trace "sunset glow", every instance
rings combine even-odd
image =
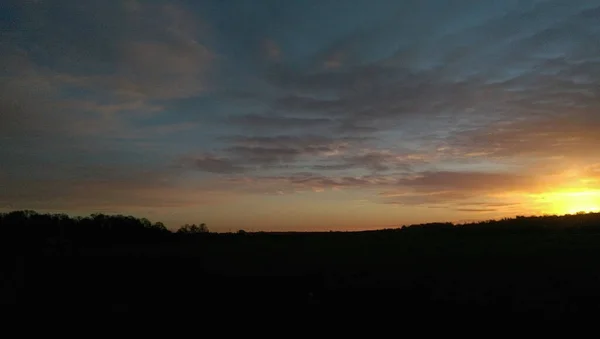
[[[600,212],[600,191],[596,190],[591,190],[589,191],[565,191],[549,193],[540,195],[538,201],[547,203],[549,207],[547,213],[562,215],[565,214],[575,214],[581,212]]]
[[[92,213],[131,214],[161,221],[173,229],[184,223],[205,223],[213,230],[322,230],[369,229],[433,221],[482,220],[528,214],[559,214],[600,211],[600,43],[600,1],[467,1],[301,0],[221,1],[117,0],[95,1],[66,0],[62,1],[11,1],[0,18],[3,39],[0,49],[0,212],[21,209],[87,215]]]

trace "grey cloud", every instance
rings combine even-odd
[[[510,209],[520,204],[495,200],[489,196],[496,193],[511,192],[538,192],[538,186],[534,179],[528,176],[508,173],[462,172],[424,172],[413,174],[408,173],[400,174],[375,174],[358,176],[336,175],[329,176],[311,172],[286,175],[266,176],[250,176],[233,179],[239,189],[254,193],[283,192],[292,193],[302,190],[352,189],[367,190],[378,190],[379,194],[371,201],[378,203],[411,206],[423,205],[474,211]],[[480,198],[491,199],[485,202],[476,202]]]
[[[268,115],[250,114],[236,117],[232,117],[228,120],[247,128],[267,129],[276,130],[303,129],[311,128],[326,127],[332,123],[332,119],[326,118],[305,118],[274,115]]]
[[[465,129],[523,116],[540,117],[558,114],[565,116],[574,109],[587,109],[588,113],[598,108],[600,65],[597,58],[600,46],[592,41],[600,30],[600,23],[589,21],[600,7],[590,3],[556,4],[547,2],[529,6],[507,5],[505,14],[492,15],[475,25],[457,28],[449,34],[434,36],[431,48],[408,45],[401,47],[396,55],[372,63],[331,70],[316,69],[292,70],[279,65],[267,75],[274,85],[288,90],[288,95],[282,96],[272,104],[274,109],[314,117],[335,117],[340,123],[340,129],[352,132],[370,133],[402,127],[404,122],[415,121],[437,128],[455,127]],[[403,60],[412,48],[422,61],[432,61],[429,67],[416,67],[414,62]],[[580,24],[582,19],[589,24]],[[578,39],[571,39],[574,33]]]
[[[274,104],[278,109],[301,112],[315,116],[326,115],[335,116],[348,126],[364,125],[382,130],[398,126],[389,122],[418,118],[439,119],[446,115],[452,116],[456,120],[462,117],[468,117],[476,123],[486,122],[486,116],[477,116],[476,113],[485,112],[497,119],[526,115],[535,116],[552,114],[583,105],[594,107],[598,106],[597,99],[600,95],[598,88],[594,83],[576,82],[571,67],[581,68],[564,63],[561,77],[538,74],[529,71],[504,82],[492,82],[485,78],[463,80],[456,82],[432,78],[429,72],[410,79],[399,79],[378,89],[366,89],[348,94],[342,94],[335,99],[322,99],[312,96],[293,96],[283,98]],[[588,74],[600,74],[599,66],[590,62],[586,67]]]
[[[463,212],[475,212],[479,213],[490,212],[494,212],[498,211],[497,209],[485,208],[471,208],[473,209],[465,208],[459,208],[461,209],[456,209],[456,211]]]
[[[373,134],[380,131],[380,127],[370,126],[366,125],[371,123],[364,121],[359,122],[355,122],[347,119],[339,124],[336,128],[339,132],[344,133],[351,134],[355,133],[361,135],[368,135]]]
[[[555,157],[559,156],[574,157],[588,157],[596,153],[600,140],[600,135],[596,132],[600,127],[600,118],[585,111],[558,117],[530,118],[524,120],[495,125],[456,134],[447,141],[449,145],[456,148],[465,154],[474,153],[479,153],[489,157],[497,157],[504,158],[517,156],[522,157]]]
[[[453,116],[466,115],[459,110],[482,108],[492,106],[494,102],[477,101],[481,98],[495,99],[486,94],[489,86],[481,82],[466,81],[458,83],[431,82],[429,73],[416,77],[398,78],[393,82],[382,84],[380,88],[376,87],[359,89],[354,92],[341,94],[335,99],[323,99],[313,96],[293,96],[282,98],[273,105],[278,109],[301,113],[314,116],[333,116],[339,119],[341,130],[368,133],[400,127],[407,119],[424,118],[434,119],[442,113],[458,113]]]
[[[312,154],[316,153],[317,149],[308,148],[300,149],[276,147],[258,147],[236,146],[234,147],[226,148],[226,152],[236,157],[241,158],[244,163],[268,165],[275,163],[288,163],[293,161],[297,157],[304,154]]]
[[[502,202],[495,201],[479,202],[475,199],[488,198],[495,193],[514,192],[539,192],[540,187],[531,176],[509,173],[463,172],[422,172],[408,177],[403,177],[384,187],[386,189],[379,194],[379,201],[383,203],[402,205],[436,205],[444,207],[453,207],[457,210],[464,211],[474,211],[507,209],[519,205],[518,203]]]
[[[205,39],[199,20],[189,12],[175,6],[116,0],[103,1],[83,5],[80,1],[67,0],[58,5],[46,1],[21,3],[24,17],[23,26],[13,39],[17,45],[27,43],[29,52],[37,60],[43,60],[44,65],[65,76],[66,84],[98,94],[133,100],[152,98],[172,99],[196,95],[206,89],[206,78],[208,66],[215,57],[203,43]]]
[[[130,32],[132,22],[128,19],[129,14],[120,5],[121,1],[113,0],[84,4],[75,0],[65,0],[60,3],[43,1],[18,1],[23,19],[21,29],[13,32],[15,42],[20,43],[28,42],[30,51],[58,71],[66,69],[84,72],[112,63],[119,57],[119,45],[124,37],[124,32]]]
[[[316,165],[312,167],[315,170],[333,170],[331,171],[338,170],[345,170],[354,168],[359,167],[356,164],[349,162],[345,163],[342,163],[326,165]]]
[[[380,182],[387,179],[385,177],[363,176],[345,176],[333,177],[310,173],[285,176],[259,177],[254,178],[259,182],[267,181],[274,181],[290,185],[301,188],[317,188],[321,189],[342,188],[357,188],[376,187],[382,183]]]
[[[400,178],[384,186],[379,198],[382,203],[404,205],[431,205],[456,206],[460,209],[491,209],[508,208],[516,204],[501,202],[473,202],[472,199],[480,199],[494,193],[513,192],[538,192],[541,187],[532,176],[509,173],[467,172],[458,172],[440,171],[438,172],[422,172]]]
[[[339,187],[360,187],[372,184],[371,182],[364,178],[360,177],[340,177],[336,178],[314,175],[315,176],[299,177],[291,177],[287,178],[291,183],[296,184],[301,184],[305,186],[314,187],[324,188]]]
[[[357,137],[345,137],[333,138],[315,135],[289,136],[278,135],[280,136],[241,136],[221,138],[229,145],[218,152],[222,155],[205,156],[201,158],[200,167],[197,163],[195,168],[204,171],[218,173],[234,173],[269,168],[276,168],[302,166],[303,157],[326,157],[343,152],[350,147],[351,143],[357,144],[369,139]]]
[[[267,77],[275,84],[284,88],[302,91],[305,93],[321,93],[319,94],[335,93],[343,91],[354,91],[368,89],[379,88],[387,83],[391,83],[395,81],[399,74],[400,70],[375,64],[367,66],[359,66],[348,70],[330,71],[301,72],[293,71],[282,66],[278,66],[272,69]]]
[[[324,165],[316,165],[312,167],[316,170],[340,170],[356,168],[362,168],[374,171],[387,171],[391,169],[408,169],[410,162],[406,160],[399,159],[402,155],[397,155],[390,152],[377,152],[373,151],[362,154],[341,157],[341,162]]]
[[[121,74],[119,79],[122,83],[120,92],[135,95],[139,95],[156,99],[162,98],[166,99],[191,97],[198,94],[207,88],[204,78],[213,57],[212,53],[203,45],[195,41],[172,43],[134,43],[127,48],[126,57],[123,61]]]
[[[469,202],[465,203],[460,203],[456,205],[458,206],[471,207],[475,206],[481,208],[506,208],[521,205],[520,203],[504,203],[484,202]]]
[[[339,138],[317,135],[306,134],[308,135],[298,135],[294,136],[290,135],[262,136],[236,136],[223,138],[223,140],[238,144],[249,146],[260,146],[267,147],[271,146],[286,147],[301,147],[318,146],[334,144],[342,144],[352,142],[360,142],[370,140],[369,138],[363,137],[337,137]]]
[[[359,155],[346,159],[346,161],[353,163],[359,164],[363,166],[368,169],[376,171],[385,171],[390,169],[390,163],[393,162],[394,158],[392,155],[379,153],[375,152],[371,152],[363,155]]]
[[[397,180],[391,176],[375,175],[351,176],[327,176],[316,173],[307,172],[305,173],[294,173],[287,175],[261,176],[256,176],[234,177],[228,178],[228,185],[232,185],[236,190],[251,193],[293,193],[301,191],[312,190],[321,191],[335,189],[376,189],[392,185]]]
[[[115,167],[95,165],[77,166],[62,164],[47,167],[40,173],[22,178],[14,176],[7,178],[0,177],[0,184],[3,188],[3,193],[0,197],[0,207],[9,206],[14,209],[28,208],[28,209],[96,211],[102,210],[121,211],[132,208],[152,208],[179,207],[210,203],[210,198],[196,193],[188,187],[181,188],[174,179],[180,171],[167,168],[148,170],[133,166],[123,166]]]
[[[449,191],[456,192],[485,193],[512,191],[529,191],[535,188],[536,184],[534,178],[527,175],[522,175],[511,173],[460,172],[441,171],[439,172],[427,172],[421,173],[412,178],[405,178],[398,181],[399,186],[407,187],[413,189],[418,192],[430,192]]]
[[[411,206],[426,205],[430,206],[435,205],[445,205],[451,203],[456,203],[469,198],[473,197],[473,195],[468,193],[460,192],[442,191],[444,192],[420,193],[416,192],[404,193],[391,193],[383,194],[379,199],[379,201],[385,204],[402,205]]]
[[[0,70],[0,133],[3,137],[1,150],[12,148],[39,152],[64,150],[74,145],[83,145],[95,151],[109,147],[118,139],[139,139],[165,135],[172,131],[185,128],[185,124],[165,126],[155,129],[135,124],[132,117],[149,116],[162,111],[164,106],[155,103],[155,99],[173,99],[195,95],[204,90],[208,64],[213,60],[212,54],[202,43],[203,33],[196,18],[179,8],[139,2],[137,6],[124,6],[126,1],[108,1],[83,4],[79,1],[67,0],[59,3],[44,1],[21,1],[16,4],[22,15],[18,29],[5,32],[7,38],[0,46],[0,64],[8,66]],[[137,148],[137,144],[120,144],[126,148]]]
[[[229,159],[221,157],[217,157],[212,155],[204,155],[197,158],[193,160],[194,167],[199,170],[212,173],[238,173],[242,172],[246,170],[244,167]]]
[[[355,138],[339,139],[311,135],[294,137],[290,136],[258,137],[240,137],[228,138],[234,145],[225,149],[225,152],[230,154],[243,163],[263,165],[267,165],[281,163],[292,163],[302,156],[324,156],[328,154],[338,152],[348,148],[348,142]]]
[[[324,111],[334,108],[338,105],[338,99],[320,99],[310,96],[306,95],[302,96],[296,95],[290,95],[280,98],[274,102],[274,109],[294,111],[303,111],[316,113],[318,114]]]

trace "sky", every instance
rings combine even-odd
[[[464,222],[522,215],[561,214],[599,210],[600,198],[600,0],[408,0],[404,1],[312,0],[145,1],[139,0],[7,0],[0,3],[0,212],[21,209],[76,215],[99,213],[135,215],[162,222],[174,230],[184,223],[206,223],[212,231],[295,231],[372,229],[439,221]]]

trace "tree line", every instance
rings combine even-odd
[[[147,219],[124,215],[107,215],[98,213],[85,217],[72,217],[65,214],[44,214],[29,210],[22,210],[5,213],[0,213],[0,238],[7,242],[15,241],[20,239],[31,243],[53,239],[75,239],[87,242],[133,242],[157,240],[172,236],[184,236],[208,234],[210,231],[205,223],[195,224],[185,224],[174,232],[170,230],[161,222],[152,222]],[[442,222],[408,225],[396,228],[380,230],[375,232],[437,233],[458,232],[480,232],[487,233],[502,232],[521,233],[555,231],[600,233],[600,213],[580,213],[573,215],[558,216],[554,215],[536,216],[522,216],[461,224],[455,224],[448,222]],[[237,234],[247,234],[243,230]]]
[[[205,234],[210,232],[205,223],[198,224],[184,225],[174,232],[170,230],[161,222],[152,222],[145,218],[141,218],[125,215],[107,215],[98,213],[85,217],[72,217],[65,214],[44,214],[29,210],[22,210],[5,213],[0,213],[0,238],[7,241],[24,240],[31,243],[53,239],[75,239],[88,242],[118,242],[145,241],[161,239],[173,235]]]
[[[395,229],[386,229],[388,230],[410,232],[442,232],[446,231],[451,232],[457,231],[462,232],[478,232],[491,233],[498,232],[521,233],[544,232],[554,232],[558,231],[571,232],[583,232],[600,233],[600,213],[592,213],[580,212],[575,214],[561,215],[525,216],[517,216],[513,218],[504,218],[496,220],[488,220],[458,224],[447,222],[442,222],[408,225]]]

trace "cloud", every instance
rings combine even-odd
[[[73,210],[90,212],[107,210],[117,212],[141,208],[164,209],[204,205],[222,202],[226,199],[231,200],[233,195],[227,192],[212,190],[201,190],[189,184],[183,184],[176,179],[180,171],[169,168],[145,170],[130,166],[72,166],[53,166],[40,176],[21,178],[14,177],[10,180],[0,177],[0,184],[3,188],[3,193],[0,199],[0,208],[20,209],[24,208],[50,210]]]
[[[318,170],[341,170],[357,168],[362,168],[373,171],[387,171],[393,169],[402,169],[407,170],[412,162],[404,156],[394,154],[388,151],[370,151],[360,154],[346,156],[342,156],[339,162],[333,164],[321,165],[317,165],[313,166],[313,169]]]
[[[294,173],[289,175],[267,176],[257,176],[238,178],[232,179],[238,189],[242,189],[248,192],[259,193],[282,194],[290,194],[305,191],[321,192],[327,190],[376,188],[384,186],[394,179],[390,177],[373,175],[353,176],[326,176],[315,173],[308,172],[306,173]]]
[[[465,203],[460,203],[456,205],[459,206],[470,206],[470,207],[474,206],[478,206],[482,208],[488,207],[489,208],[504,208],[517,206],[522,204],[520,203],[514,203],[516,202],[510,203],[505,203],[499,202],[501,203],[493,202],[467,202]]]
[[[409,206],[427,206],[444,208],[457,211],[485,212],[512,210],[521,206],[522,202],[507,201],[511,196],[538,192],[539,187],[532,178],[515,174],[511,174],[476,172],[432,172],[393,174],[375,174],[354,176],[344,175],[332,175],[328,176],[317,173],[306,172],[287,175],[263,176],[252,175],[227,179],[236,189],[247,193],[290,194],[308,191],[320,192],[330,190],[349,190],[365,192],[371,192],[372,196],[368,200],[374,203]]]
[[[324,63],[324,67],[328,69],[333,69],[341,67],[343,65],[344,55],[343,53],[339,52],[331,55],[326,59]]]
[[[183,98],[197,95],[206,89],[204,78],[210,64],[214,58],[213,54],[204,46],[194,40],[167,43],[161,42],[157,43],[137,42],[130,45],[125,49],[119,76],[114,79],[114,84],[118,85],[119,90],[118,94],[144,98],[161,99]]]
[[[204,155],[197,158],[193,161],[195,168],[202,171],[214,173],[237,173],[242,172],[246,169],[243,167],[238,165],[230,159],[217,157],[210,155]]]
[[[122,100],[147,100],[184,98],[201,94],[207,87],[206,76],[215,58],[214,54],[201,42],[202,37],[196,19],[191,15],[172,5],[158,6],[137,4],[141,9],[128,12],[123,15],[123,20],[127,20],[127,24],[118,22],[122,31],[118,33],[122,40],[114,40],[112,48],[115,52],[111,57],[114,71],[102,74],[71,75],[70,83],[94,92],[107,93]],[[145,30],[147,35],[139,35],[139,32]],[[81,14],[89,16],[89,12]]]
[[[584,41],[588,41],[600,27],[597,22],[589,22],[590,13],[598,10],[597,5],[580,3],[558,6],[545,3],[529,6],[503,5],[505,12],[488,11],[463,21],[458,20],[466,13],[485,9],[477,5],[455,17],[442,15],[441,21],[446,23],[446,30],[433,25],[427,43],[401,44],[394,53],[341,68],[304,67],[277,65],[270,69],[266,77],[273,85],[286,91],[272,103],[274,110],[314,117],[333,117],[349,132],[358,127],[363,134],[403,128],[406,134],[406,124],[418,126],[420,134],[427,127],[434,132],[451,129],[460,130],[479,128],[502,121],[525,117],[546,117],[559,114],[566,117],[574,111],[587,110],[586,117],[598,108],[598,89],[596,75],[600,75],[600,64],[596,56],[599,51],[595,43],[575,43],[571,37],[574,31]],[[323,63],[330,59],[334,61],[347,50],[355,51],[366,45],[365,35],[353,32],[316,52],[314,58]],[[382,29],[398,32],[397,26],[383,26],[374,31],[381,36],[386,36]],[[426,5],[413,11],[415,16],[423,15]],[[410,61],[406,55],[414,55]]]
[[[598,89],[593,83],[576,83],[572,80],[530,73],[499,83],[485,78],[451,81],[441,78],[436,70],[426,71],[409,76],[405,76],[391,69],[385,74],[393,74],[393,80],[387,80],[376,75],[379,71],[373,70],[348,70],[353,74],[346,77],[333,73],[322,73],[313,80],[308,81],[299,79],[297,86],[311,91],[303,96],[293,95],[281,98],[273,104],[279,110],[308,114],[315,116],[333,116],[351,126],[361,125],[382,130],[402,127],[402,124],[410,121],[431,122],[433,128],[445,127],[451,124],[455,127],[471,128],[517,117],[542,117],[576,111],[589,110],[597,106]],[[338,95],[333,98],[318,98],[317,92],[332,90]],[[585,67],[589,71],[600,74],[600,67],[590,64]],[[564,72],[573,72],[572,66],[566,64]],[[362,76],[368,80],[359,80]],[[329,88],[320,88],[329,84]],[[358,80],[350,80],[355,76]],[[354,82],[357,87],[351,87]]]
[[[463,212],[471,212],[480,213],[491,212],[495,212],[498,210],[496,209],[489,209],[481,208],[477,209],[477,208],[470,209],[464,208],[460,208],[462,209],[456,209],[456,211]]]
[[[312,175],[308,176],[292,176],[285,179],[294,184],[311,187],[318,187],[323,189],[327,188],[338,187],[362,187],[374,184],[374,181],[369,179],[368,177],[352,177],[348,176],[340,177],[328,177],[316,175]]]
[[[188,155],[186,163],[190,164],[189,159],[196,159],[194,168],[203,171],[217,173],[235,173],[245,171],[254,171],[272,168],[297,168],[308,167],[307,163],[316,158],[325,159],[343,154],[351,145],[364,142],[365,138],[355,137],[343,137],[335,138],[313,135],[291,136],[277,135],[279,136],[237,136],[225,137],[221,139],[228,146],[216,151],[215,155],[196,157]]]
[[[489,117],[482,116],[466,118],[470,111],[487,109],[506,104],[499,103],[501,91],[482,81],[470,80],[455,82],[436,78],[434,70],[410,74],[394,68],[379,66],[373,66],[360,69],[351,69],[343,71],[325,72],[295,79],[291,77],[285,80],[286,86],[290,86],[296,91],[301,91],[302,95],[294,94],[282,97],[273,103],[273,109],[317,118],[327,116],[336,118],[342,131],[370,133],[402,128],[409,122],[422,125],[429,124],[434,131],[453,125],[457,127],[489,121]],[[328,91],[334,94],[323,97]],[[442,115],[453,116],[452,120]]]
[[[207,76],[215,57],[203,42],[206,38],[205,26],[195,15],[176,6],[113,0],[84,5],[77,1],[65,0],[58,5],[47,2],[20,2],[16,7],[23,19],[19,21],[19,29],[7,31],[5,42],[0,45],[0,63],[9,66],[0,70],[0,91],[5,94],[0,97],[0,132],[3,136],[3,154],[7,153],[6,149],[59,153],[72,145],[85,145],[90,152],[101,152],[112,148],[120,140],[131,140],[119,145],[127,152],[138,147],[137,140],[158,139],[199,126],[192,122],[173,119],[165,120],[165,110],[172,107],[168,101],[196,96],[207,89]],[[160,118],[162,126],[156,126]]]
[[[153,135],[164,135],[177,131],[189,129],[194,123],[167,123],[160,127],[142,126],[134,126],[129,122],[129,118],[143,118],[159,114],[165,107],[142,100],[103,102],[97,99],[63,97],[61,92],[72,83],[69,77],[46,69],[32,63],[26,53],[13,52],[12,59],[19,59],[20,67],[13,74],[0,76],[0,90],[7,95],[0,97],[0,109],[3,113],[0,117],[0,131],[5,138],[9,138],[13,148],[20,143],[48,138],[53,141],[39,146],[46,147],[53,143],[59,144],[61,140],[79,138],[88,138],[85,143],[89,145],[102,143],[100,139],[121,138],[133,139],[138,138],[147,138]],[[3,55],[8,59],[12,56]]]
[[[197,95],[207,88],[206,75],[215,56],[202,41],[206,39],[203,24],[188,11],[173,5],[148,4],[140,2],[111,0],[84,6],[75,1],[67,0],[57,7],[44,2],[37,4],[22,3],[23,25],[19,33],[12,32],[14,46],[26,45],[31,59],[35,59],[41,67],[52,69],[54,73],[63,75],[64,84],[90,91],[97,95],[110,95],[122,100],[172,99]]]
[[[274,40],[270,39],[265,39],[263,43],[263,46],[264,52],[268,59],[275,61],[279,61],[280,60],[282,56],[282,52],[280,47]]]
[[[149,175],[140,170],[174,163],[188,176],[207,180],[201,184],[215,192],[268,194],[339,189],[358,191],[375,203],[441,206],[453,211],[478,212],[516,208],[495,195],[525,194],[560,186],[592,187],[600,181],[597,169],[600,122],[600,58],[598,4],[588,1],[504,1],[491,3],[471,0],[448,4],[433,0],[355,4],[342,12],[334,3],[320,2],[317,7],[295,4],[274,7],[258,4],[252,14],[235,5],[154,1],[112,0],[85,3],[67,0],[56,3],[49,1],[14,2],[20,19],[0,22],[6,29],[0,49],[0,111],[0,157],[9,163],[1,178],[5,183],[34,168],[32,195],[21,195],[15,183],[10,189],[15,201],[51,199],[53,189],[61,196],[102,205],[105,198],[125,203],[127,197],[156,207],[159,200],[144,194],[165,194],[176,205],[190,202],[195,195],[190,189],[156,182],[176,177],[176,173]],[[79,164],[99,169],[80,171],[90,177],[67,180],[58,173],[73,174]],[[131,166],[122,176],[101,171],[106,163]],[[98,190],[100,199],[87,198],[79,184]],[[568,178],[562,172],[579,168],[578,174]],[[181,189],[186,198],[178,199],[175,190]],[[137,193],[121,193],[121,187]]]
[[[331,126],[332,119],[326,118],[308,118],[292,117],[276,115],[270,115],[248,114],[231,118],[229,120],[234,123],[239,124],[245,127],[260,129],[271,130],[309,129],[310,128]]]
[[[451,207],[455,209],[487,209],[508,208],[517,204],[513,202],[498,201],[497,195],[531,194],[544,189],[540,178],[522,174],[508,173],[499,173],[464,171],[458,172],[441,171],[435,172],[429,171],[411,174],[398,179],[393,184],[383,188],[379,195],[379,201],[388,204],[404,205],[408,206],[415,205],[421,205]],[[483,199],[487,202],[476,202]]]
[[[486,193],[528,190],[535,186],[535,179],[528,175],[524,175],[511,173],[460,172],[441,171],[439,172],[428,172],[420,173],[411,178],[401,179],[398,183],[400,186],[412,188],[416,191],[423,192],[450,191],[455,192]]]
[[[301,149],[277,147],[259,147],[235,146],[227,149],[227,152],[237,157],[243,159],[244,163],[266,165],[282,163],[290,163],[298,157],[305,154],[312,154],[329,150],[326,148],[309,148]]]
[[[600,143],[600,136],[595,132],[600,126],[600,118],[586,111],[540,118],[529,118],[518,121],[503,123],[475,130],[462,132],[452,137],[449,141],[450,145],[459,149],[464,153],[475,153],[479,152],[487,157],[511,158],[516,157],[588,157],[594,153]]]
[[[410,206],[416,206],[421,205],[434,206],[445,205],[451,203],[456,203],[474,197],[471,194],[463,192],[454,192],[450,191],[432,192],[428,193],[424,192],[408,192],[404,189],[399,192],[393,191],[382,192],[381,196],[379,199],[380,202],[387,204]]]
[[[403,72],[397,69],[383,66],[384,65],[372,64],[374,65],[361,66],[346,70],[332,70],[300,72],[285,68],[285,66],[273,66],[268,75],[268,79],[278,86],[287,89],[296,90],[308,94],[318,94],[324,92],[330,91],[334,93],[347,92],[359,90],[370,89],[394,82],[399,74]]]
[[[333,138],[315,135],[293,136],[280,136],[269,137],[237,137],[229,138],[233,145],[225,149],[226,152],[238,158],[243,163],[251,164],[266,165],[280,163],[293,163],[303,156],[326,157],[338,154],[342,152],[348,148],[352,142],[357,143],[362,141],[362,138],[351,137]]]

